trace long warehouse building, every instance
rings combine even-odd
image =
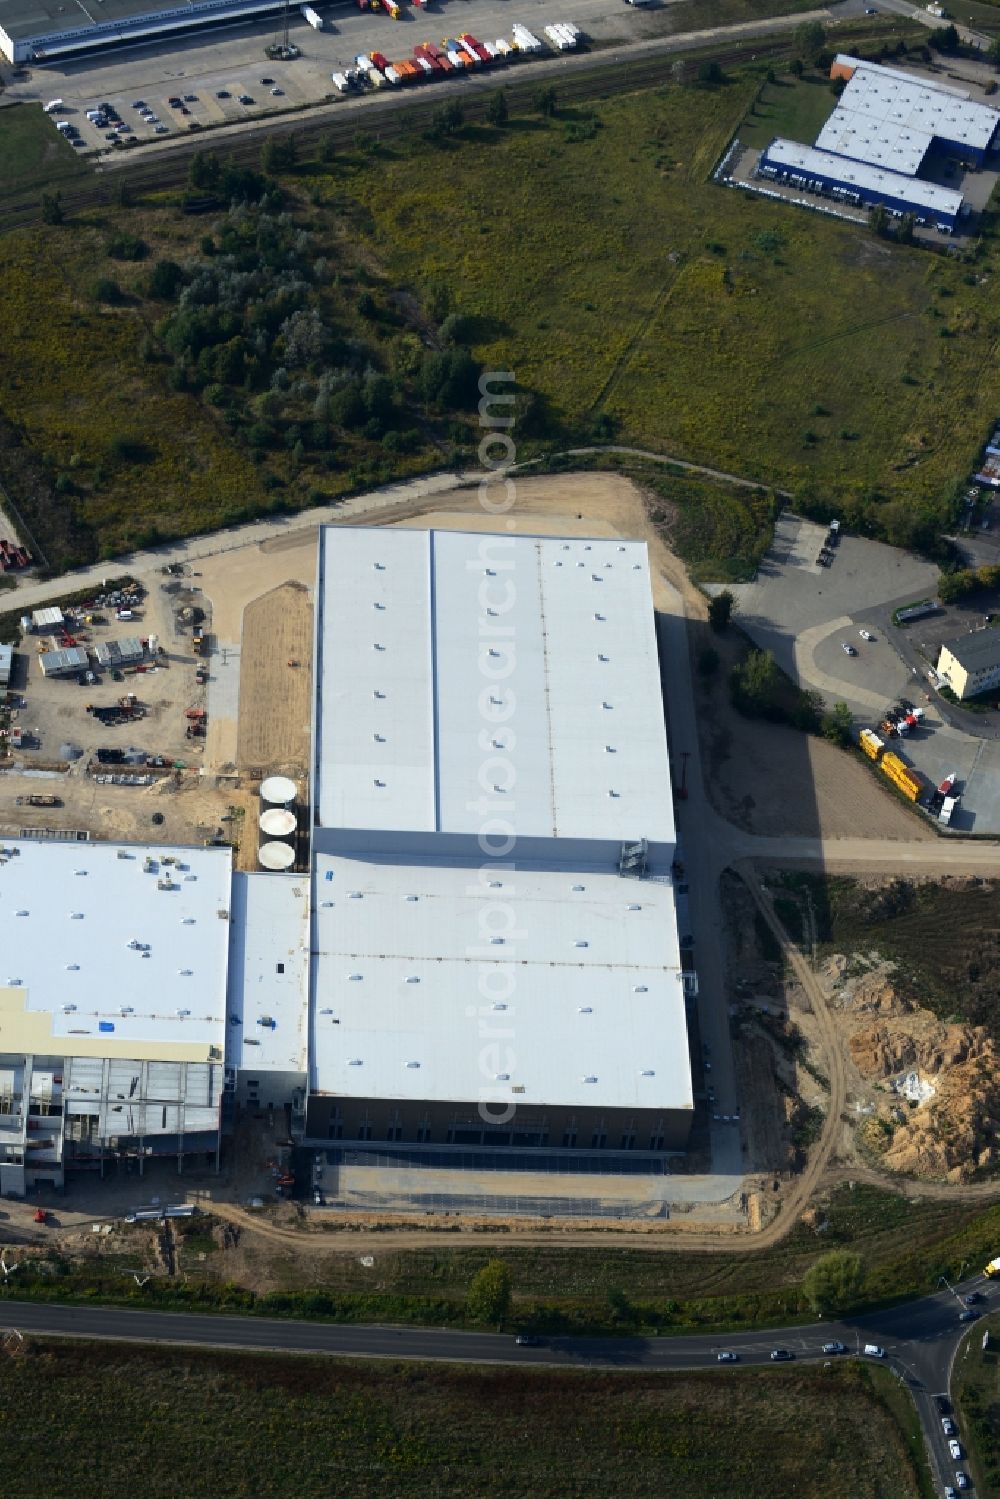
[[[675,833],[647,551],[641,543],[331,527],[321,532],[315,656],[313,884],[308,1135],[311,1140],[391,1141],[399,1145],[521,1146],[660,1151],[686,1145],[694,1106],[673,879]]]
[[[757,175],[858,206],[882,204],[895,215],[912,213],[918,221],[953,231],[962,213],[963,201],[961,193],[912,177],[871,166],[778,137],[768,145],[757,163]]]

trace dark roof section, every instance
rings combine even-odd
[[[1000,665],[1000,629],[986,627],[942,644],[967,672],[972,672],[993,665]]]

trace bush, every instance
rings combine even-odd
[[[107,253],[111,258],[127,261],[138,261],[144,258],[148,252],[148,246],[140,237],[124,233],[115,236],[109,243]]]
[[[95,302],[112,305],[117,304],[121,301],[121,290],[117,282],[111,278],[101,277],[93,284],[92,295]]]

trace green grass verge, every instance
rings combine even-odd
[[[90,168],[56,129],[54,120],[44,114],[40,106],[31,104],[18,104],[0,109],[0,180],[5,194],[13,194],[22,188],[37,188],[40,184],[55,187],[86,175]]]
[[[776,1249],[738,1254],[666,1254],[595,1243],[593,1249],[509,1245],[502,1252],[514,1275],[514,1325],[550,1333],[648,1333],[656,1335],[815,1320],[800,1288],[805,1272],[817,1257],[832,1247],[850,1247],[860,1254],[867,1271],[861,1306],[886,1303],[932,1292],[941,1273],[953,1278],[964,1263],[986,1263],[1000,1245],[1000,1206],[983,1212],[967,1204],[919,1203],[865,1186],[840,1187],[823,1206],[827,1225],[821,1234],[799,1223]],[[380,1251],[375,1237],[370,1243],[377,1262],[377,1284],[341,1233],[329,1233],[329,1254],[311,1261],[309,1269],[279,1256],[268,1269],[272,1290],[262,1294],[232,1282],[224,1253],[211,1254],[204,1263],[184,1254],[185,1279],[154,1278],[141,1290],[113,1263],[71,1263],[54,1256],[41,1265],[25,1262],[16,1279],[0,1284],[0,1299],[64,1300],[352,1322],[388,1322],[463,1326],[469,1281],[497,1249],[486,1246]]]
[[[1000,1490],[1000,1317],[994,1315],[977,1323],[964,1342],[953,1367],[952,1390],[961,1437],[967,1452],[967,1461],[963,1464],[970,1472],[978,1492],[982,1494],[997,1494]],[[983,1349],[983,1335],[989,1331],[991,1347]]]
[[[380,1365],[276,1356],[34,1342],[6,1368],[5,1491],[12,1499],[43,1494],[141,1492],[150,1499],[215,1499],[219,1495],[314,1496],[478,1496],[495,1489],[511,1496],[597,1498],[626,1492],[643,1499],[684,1492],[758,1499],[788,1493],[810,1499],[915,1499],[923,1492],[909,1445],[870,1371],[846,1363],[830,1371],[803,1369],[660,1375],[440,1367],[408,1363]]]

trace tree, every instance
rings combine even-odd
[[[320,140],[318,156],[321,163],[328,164],[334,161],[337,155],[337,141],[333,132],[326,132]]]
[[[902,215],[897,224],[896,231],[897,242],[904,244],[910,244],[913,240],[916,222],[916,216],[912,213],[907,213]]]
[[[978,581],[975,573],[965,568],[939,575],[937,592],[939,600],[945,604],[952,604],[976,590]]]
[[[53,194],[43,193],[41,207],[43,223],[47,225],[60,225],[64,222],[65,214],[61,202],[61,195],[58,190]]]
[[[876,203],[870,208],[868,216],[868,226],[874,234],[881,237],[885,236],[888,228],[888,213],[884,205],[880,203]]]
[[[775,712],[781,679],[779,670],[772,653],[764,650],[753,649],[733,671],[731,681],[733,699],[735,706],[749,716],[770,716]]]
[[[470,1321],[487,1324],[496,1324],[499,1329],[510,1311],[512,1292],[512,1273],[508,1264],[501,1259],[495,1258],[488,1261],[474,1276],[468,1290],[466,1304],[466,1316]]]
[[[714,60],[706,60],[699,65],[697,77],[699,82],[706,85],[716,85],[724,82],[724,75],[720,64]]]
[[[713,630],[720,632],[725,630],[730,622],[735,602],[733,595],[727,588],[710,599],[708,609],[709,622]]]
[[[823,714],[820,723],[821,732],[824,738],[842,747],[846,747],[851,741],[853,733],[853,718],[848,705],[842,701],[838,701],[830,712]]]
[[[807,63],[814,64],[827,47],[827,38],[823,26],[817,20],[801,24],[796,29],[794,35],[794,45],[797,56]]]
[[[1000,69],[1000,37],[994,37],[990,43],[987,52],[987,56],[996,68]]]
[[[847,1310],[856,1303],[865,1282],[866,1275],[862,1261],[856,1253],[848,1250],[832,1250],[816,1261],[805,1274],[802,1286],[803,1293],[813,1310],[820,1315]]]
[[[218,158],[214,153],[197,151],[189,164],[188,181],[191,187],[200,191],[209,191],[218,187],[221,175],[221,166]]]
[[[151,298],[159,300],[173,300],[184,283],[185,277],[182,268],[173,260],[159,260],[153,267],[148,280],[148,294]]]
[[[554,117],[557,112],[557,94],[554,86],[550,85],[539,90],[534,97],[534,107],[536,112],[548,118]]]
[[[931,45],[940,53],[952,54],[958,51],[960,44],[959,34],[953,23],[947,26],[935,28],[931,37]]]
[[[508,104],[505,90],[500,89],[491,95],[488,106],[488,119],[490,124],[501,129],[507,123],[509,116]]]

